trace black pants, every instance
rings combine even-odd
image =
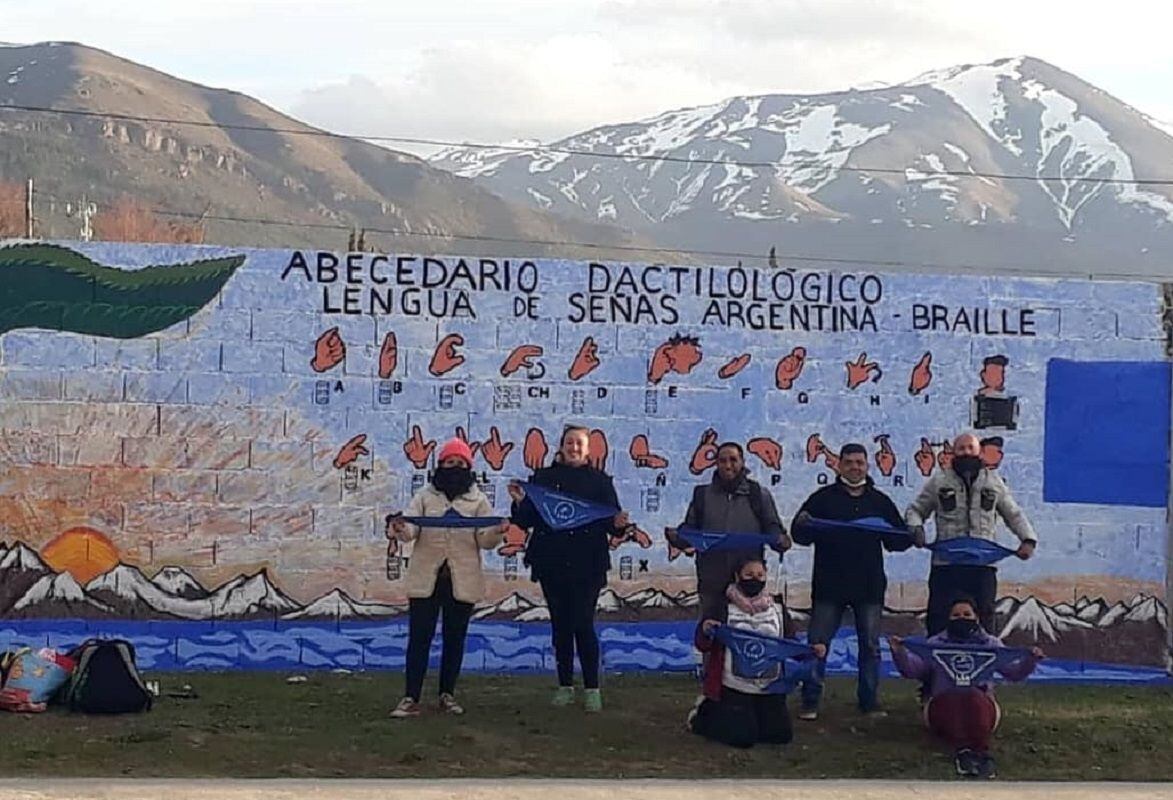
[[[691,725],[693,732],[713,741],[735,747],[744,748],[752,747],[755,743],[786,744],[792,740],[792,727],[785,694],[754,695],[737,692],[726,687],[722,689],[722,699],[718,702],[708,699],[702,702]]]
[[[543,580],[540,583],[550,616],[552,639],[556,661],[559,686],[573,686],[574,656],[577,651],[585,689],[596,689],[600,687],[599,676],[600,646],[594,625],[596,605],[602,587],[571,581]]]
[[[995,613],[997,586],[997,572],[994,567],[963,565],[938,565],[932,567],[929,578],[929,594],[926,625],[928,635],[934,635],[944,630],[947,624],[951,602],[959,595],[967,595],[975,600],[980,623],[987,632],[997,635]]]
[[[439,686],[441,694],[454,694],[463,659],[467,630],[474,606],[454,599],[450,572],[446,564],[439,571],[431,597],[409,600],[409,638],[406,659],[406,696],[419,702],[428,665],[430,651],[438,620],[442,613],[442,649]]]

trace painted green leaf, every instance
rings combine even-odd
[[[214,299],[245,259],[243,255],[172,265],[154,265],[132,271],[102,266],[74,250],[54,245],[28,244],[0,248],[0,334],[19,328],[44,328],[112,338],[133,338],[156,332],[189,318]]]

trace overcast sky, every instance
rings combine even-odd
[[[488,0],[0,0],[0,38],[11,42],[80,41],[193,81],[243,91],[315,124],[355,135],[398,135],[467,141],[550,140],[596,125],[646,117],[671,108],[708,103],[736,94],[824,92],[881,81],[896,82],[934,68],[1024,54],[1035,55],[1079,76],[1153,116],[1173,122],[1173,59],[1167,39],[1173,20],[1170,4],[1148,1],[924,0]]]

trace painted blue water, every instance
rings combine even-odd
[[[50,647],[64,651],[90,637],[127,639],[135,645],[139,667],[145,671],[365,669],[402,670],[407,642],[406,621],[322,623],[290,622],[195,622],[48,620],[5,620],[0,628],[0,650],[21,646]],[[662,671],[687,673],[697,666],[692,645],[692,621],[599,624],[605,670],[612,672]],[[471,672],[552,672],[555,667],[547,623],[479,622],[470,626],[463,668]],[[1162,669],[1050,659],[1041,664],[1031,680],[1079,683],[1167,683],[1169,678]],[[830,674],[855,674],[857,649],[854,634],[847,629],[833,641],[827,667]],[[884,674],[896,676],[885,648]],[[439,663],[439,636],[432,651],[433,667]]]

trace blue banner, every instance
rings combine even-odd
[[[776,679],[764,687],[764,692],[772,694],[785,694],[792,690],[797,683],[808,678],[816,660],[814,650],[804,643],[765,635],[721,625],[715,629],[714,637],[726,647],[732,656],[732,672],[739,677],[752,680]],[[798,662],[789,672],[782,664],[787,660]]]
[[[965,688],[991,682],[995,673],[1026,658],[1034,658],[1028,649],[958,643],[930,643],[923,639],[904,639],[904,644],[909,650],[928,662],[940,665],[956,687]]]
[[[929,549],[939,556],[948,564],[957,565],[988,566],[1015,554],[1016,550],[1008,548],[986,539],[970,536],[965,536],[936,541],[929,545]]]
[[[896,527],[880,517],[867,517],[849,521],[824,519],[812,517],[807,523],[807,527],[815,533],[827,535],[868,535],[891,536],[909,536],[908,530],[903,527]]]
[[[532,502],[539,515],[549,528],[554,531],[565,531],[583,527],[597,521],[613,519],[620,511],[619,509],[560,492],[529,482],[521,482],[528,499]]]
[[[753,533],[734,533],[707,531],[686,527],[682,527],[677,530],[676,537],[700,553],[725,550],[756,550],[765,545],[770,545],[771,541],[768,537]]]
[[[465,517],[451,508],[439,517],[397,515],[405,521],[422,528],[489,528],[498,525],[506,519],[506,517]]]

